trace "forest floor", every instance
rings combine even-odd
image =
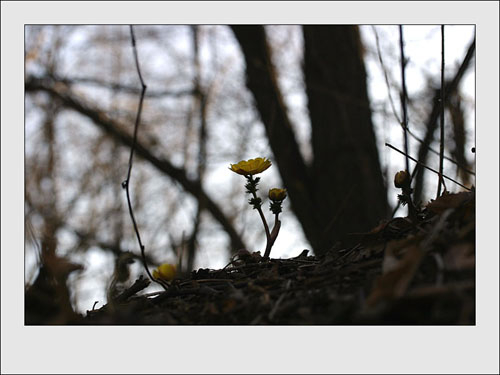
[[[194,271],[187,277],[173,281],[168,290],[150,295],[137,295],[151,283],[142,277],[112,303],[88,312],[79,324],[98,324],[151,325],[160,324],[183,325],[453,325],[475,325],[475,192],[464,192],[455,194],[446,194],[431,202],[419,212],[417,220],[412,221],[408,218],[396,218],[382,223],[370,232],[357,235],[349,246],[338,244],[323,256],[310,256],[306,250],[298,257],[287,259],[263,259],[259,253],[239,252],[225,268],[219,270],[201,269]]]

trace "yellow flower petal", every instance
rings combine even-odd
[[[254,175],[262,172],[269,168],[272,165],[270,160],[266,158],[258,157],[260,158],[250,159],[246,161],[245,160],[241,161],[236,164],[231,164],[229,168],[232,171],[241,175]]]
[[[153,270],[153,277],[156,279],[160,279],[168,281],[170,281],[174,279],[176,274],[176,266],[172,264],[167,263],[163,263],[165,264],[160,265],[157,269]]]

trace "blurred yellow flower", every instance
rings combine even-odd
[[[164,280],[169,281],[173,280],[176,274],[176,266],[172,264],[166,263],[165,263],[161,265],[156,269],[154,269],[152,274],[154,279],[160,279]]]
[[[284,200],[287,196],[287,190],[285,189],[273,188],[269,190],[269,194],[268,195],[271,200],[276,201],[280,201]]]
[[[241,161],[236,164],[231,164],[229,168],[232,171],[241,175],[254,175],[263,172],[271,166],[271,162],[270,159],[258,157],[260,158],[250,159],[246,161],[245,160]]]

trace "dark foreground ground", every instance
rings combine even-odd
[[[353,236],[349,246],[339,244],[322,257],[309,256],[306,251],[296,258],[263,260],[258,253],[241,252],[222,270],[200,269],[191,273],[189,278],[174,281],[168,290],[154,295],[136,295],[149,284],[148,280],[140,279],[111,305],[87,312],[76,324],[113,324],[236,325],[262,324],[285,325],[362,325],[366,324],[429,325],[475,325],[475,196],[472,192],[446,195],[430,203],[420,213],[416,224],[405,218],[396,218],[382,224],[370,232]]]

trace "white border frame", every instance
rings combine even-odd
[[[494,2],[222,2],[1,2],[1,80],[1,162],[1,250],[1,373],[8,373],[219,373],[313,373],[428,373],[498,373],[499,283],[498,201],[499,67],[499,3]],[[79,23],[221,24],[238,23],[272,24],[341,23],[359,24],[462,23],[477,25],[477,108],[476,148],[477,152],[477,303],[476,326],[460,327],[342,327],[330,326],[308,327],[71,327],[25,327],[23,305],[24,193],[24,84],[24,24]]]

